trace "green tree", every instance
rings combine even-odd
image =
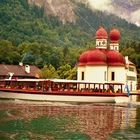
[[[0,43],[0,63],[11,64],[18,64],[19,63],[20,55],[18,53],[17,48],[16,50],[15,46],[12,45],[12,43],[6,40],[1,40]]]
[[[70,75],[66,78],[72,80],[77,80],[77,70],[78,69],[74,68],[70,70],[69,74]]]
[[[40,77],[40,78],[44,78],[49,79],[54,78],[58,78],[58,75],[55,69],[52,65],[45,65],[41,70],[40,75],[39,73]]]
[[[71,66],[68,64],[64,65],[63,65],[58,68],[57,72],[60,78],[63,79],[67,79],[68,78],[70,73],[69,73],[71,70]]]
[[[58,74],[61,79],[67,79],[76,80],[77,78],[77,73],[76,68],[70,68],[72,67],[68,64],[66,64],[61,66],[60,66],[57,71]]]
[[[132,54],[135,54],[135,49],[131,47],[127,48],[123,48],[122,51],[121,51],[124,56],[129,56],[130,58]]]

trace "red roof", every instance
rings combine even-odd
[[[14,75],[12,76],[16,77],[14,76],[19,77],[30,77],[39,78],[38,71],[39,73],[39,68],[38,68],[35,66],[30,66],[30,73],[27,73],[25,70],[25,66],[15,65],[10,65],[0,64],[0,76],[4,76],[8,75],[9,72],[14,73]]]
[[[108,37],[106,30],[102,27],[101,27],[97,30],[96,35],[96,39],[107,39]]]
[[[109,66],[124,66],[125,64],[125,59],[122,55],[122,54],[118,52],[113,50],[109,50],[108,52],[107,50],[107,58],[108,60],[107,61]]]
[[[88,53],[87,60],[87,65],[106,65],[107,59],[106,55],[100,50],[98,49],[94,49],[96,50],[92,50]]]
[[[82,65],[80,66],[85,65],[86,65],[87,61],[87,57],[86,57],[88,53],[88,51],[85,52],[81,54],[79,60],[80,64],[78,65]]]
[[[79,66],[92,65],[102,65],[117,66],[125,66],[125,58],[118,52],[114,50],[97,49],[96,49],[94,50],[92,50],[85,52],[82,54],[80,56],[78,64]]]
[[[110,38],[111,42],[118,42],[120,38],[120,32],[116,29],[112,29],[114,30],[111,30],[110,34]]]

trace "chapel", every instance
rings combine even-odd
[[[127,83],[131,91],[136,90],[137,82],[137,72],[135,64],[131,62],[128,58],[128,56],[123,56],[119,51],[119,43],[121,36],[120,31],[117,29],[112,29],[108,35],[107,31],[102,27],[100,27],[96,32],[95,39],[96,37],[96,48],[82,53],[79,58],[77,65],[77,80],[82,80],[95,82],[99,83],[101,82],[106,83],[104,82],[117,83],[124,83],[124,89]]]

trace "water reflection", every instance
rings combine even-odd
[[[22,103],[18,104],[14,103],[1,103],[0,106],[0,110],[3,111],[3,116],[2,113],[1,113],[0,118],[0,123],[7,122],[11,120],[23,120],[27,122],[31,122],[34,119],[42,117],[59,118],[63,118],[67,119],[71,119],[73,118],[74,123],[70,122],[68,126],[62,126],[68,130],[63,130],[65,134],[69,129],[69,131],[75,133],[86,134],[79,140],[88,140],[86,139],[95,140],[102,140],[107,139],[112,137],[113,136],[107,137],[117,130],[124,130],[129,128],[130,129],[137,127],[140,127],[140,123],[136,123],[136,119],[140,119],[140,111],[138,110],[130,104],[124,104],[120,105],[112,104],[84,104],[76,105],[56,103],[40,104],[28,104]],[[78,137],[76,135],[75,140],[78,140]],[[61,123],[59,123],[59,127],[61,128]],[[65,136],[65,140],[67,138],[68,140],[68,136]],[[51,136],[52,139],[55,139],[55,137]],[[0,128],[2,133],[3,129]],[[72,140],[75,138],[71,138]],[[58,120],[60,119],[55,119]],[[87,137],[84,136],[86,135]]]
[[[128,112],[126,113],[130,113],[128,121],[127,120],[126,118],[126,126],[118,130],[113,131],[113,133],[111,133],[111,134],[107,136],[107,140],[119,140],[117,139],[121,140],[125,140],[124,139],[128,140],[132,140],[136,139],[134,140],[138,139],[139,140],[140,138],[140,132],[139,134],[140,130],[140,109],[138,105],[137,108],[131,108],[129,109],[128,107]]]

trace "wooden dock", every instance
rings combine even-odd
[[[137,91],[130,91],[130,95],[140,95],[140,90],[135,90]]]

